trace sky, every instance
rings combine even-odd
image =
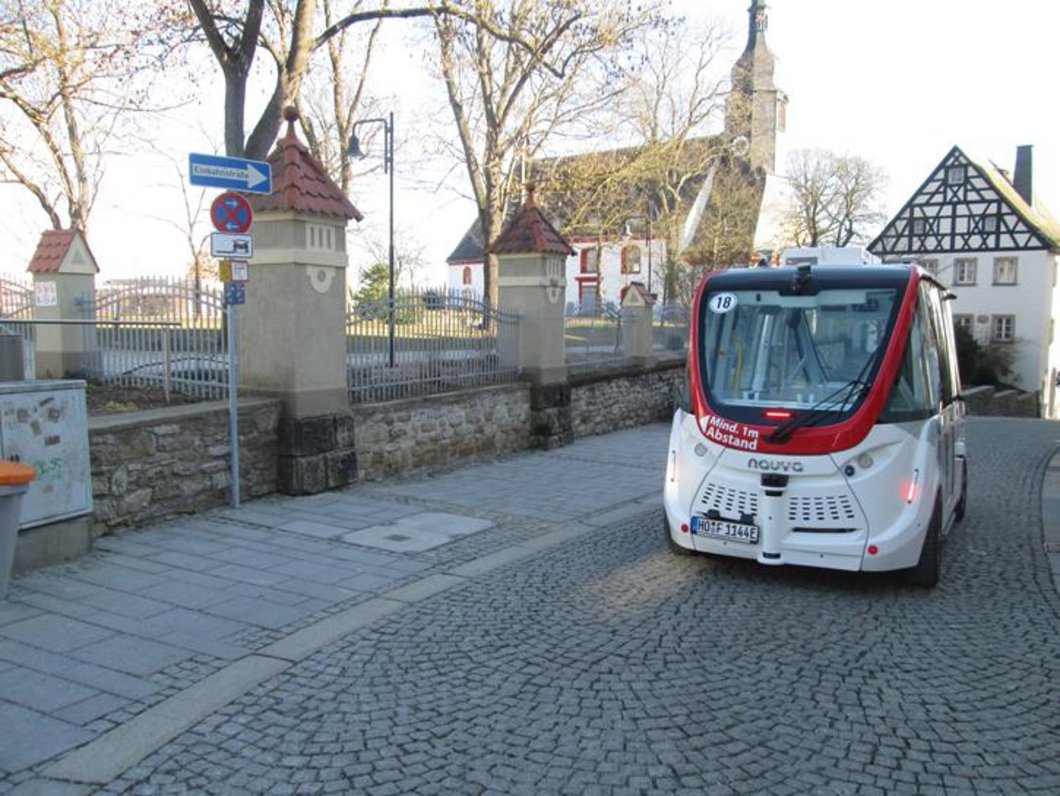
[[[776,85],[788,95],[787,129],[780,139],[781,152],[816,147],[865,158],[889,175],[883,205],[888,218],[898,211],[954,144],[974,159],[1012,170],[1017,145],[1034,145],[1034,192],[1045,204],[1060,211],[1060,107],[1052,87],[1060,56],[1054,55],[1056,31],[1060,29],[1060,4],[1050,0],[1014,0],[974,3],[951,0],[771,0],[766,40],[777,61]],[[211,152],[218,144],[202,131],[220,125],[222,94],[219,73],[211,82],[208,72],[198,113],[188,109],[158,132],[161,144],[131,145],[114,156],[91,221],[90,242],[104,278],[182,273],[189,256],[179,232],[182,208],[178,171],[186,171],[188,152]],[[414,236],[425,264],[416,276],[420,284],[440,284],[447,278],[445,259],[474,217],[474,207],[465,197],[466,174],[446,163],[402,163],[402,149],[411,154],[418,144],[408,133],[423,114],[426,87],[414,80],[417,63],[398,34],[391,32],[382,64],[374,73],[395,114],[396,166],[395,226],[398,236]],[[37,206],[14,186],[0,186],[0,273],[22,273],[47,219]],[[357,177],[350,198],[366,217],[357,234],[384,240],[387,226],[387,181],[380,168]],[[674,0],[675,7],[693,17],[710,16],[733,31],[725,64],[733,62],[746,41],[748,0]],[[351,252],[351,273],[366,259],[355,246]]]

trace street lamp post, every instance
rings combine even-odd
[[[395,367],[395,263],[394,240],[394,128],[393,111],[386,118],[380,117],[361,120],[353,124],[347,151],[348,156],[361,159],[367,155],[361,148],[356,132],[359,126],[373,123],[382,124],[384,132],[384,172],[389,174],[389,216],[388,251],[388,366]]]

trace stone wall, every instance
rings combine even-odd
[[[530,407],[530,390],[527,384],[519,383],[420,398],[414,398],[372,405],[355,405],[353,409],[357,459],[358,480],[377,480],[425,467],[453,464],[457,461],[526,449],[529,443]]]
[[[94,508],[93,534],[98,535],[124,527],[143,525],[226,504],[230,498],[228,402],[210,402],[111,416],[93,417],[88,421]],[[274,400],[248,399],[239,402],[241,497],[254,498],[276,490],[278,453],[277,442],[282,403]]]
[[[1038,392],[1028,393],[1011,389],[999,390],[991,386],[978,386],[962,390],[968,415],[1019,417],[1035,418],[1039,417]]]
[[[226,402],[213,402],[89,419],[94,510],[93,531],[95,535],[157,522],[229,503],[228,407]],[[525,382],[353,407],[352,423],[343,436],[353,435],[357,480],[374,481],[413,471],[528,449],[534,442],[533,388]],[[570,398],[564,408],[576,438],[669,419],[675,386],[684,376],[684,358],[668,360],[646,371],[634,369],[608,370],[572,377],[570,386],[563,385]],[[241,496],[248,500],[277,491],[281,441],[286,433],[279,400],[248,399],[240,401],[240,432]]]
[[[572,393],[572,419],[575,438],[605,433],[619,429],[661,421],[670,421],[673,412],[675,389],[685,377],[685,357],[681,356],[667,359],[646,370],[631,368],[595,371],[587,374],[577,374],[570,377]]]

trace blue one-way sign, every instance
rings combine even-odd
[[[220,156],[193,153],[189,155],[189,180],[192,185],[207,186],[253,193],[270,194],[272,190],[271,166],[267,162]]]

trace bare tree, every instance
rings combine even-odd
[[[20,0],[0,8],[0,102],[15,112],[0,116],[0,179],[23,186],[42,208],[53,228],[71,227],[85,232],[103,175],[103,161],[109,143],[129,130],[128,112],[149,109],[146,94],[152,65],[163,59],[167,48],[167,19],[143,4],[105,0],[89,3],[72,0]]]
[[[635,48],[628,50],[613,82],[618,92],[594,124],[592,141],[613,140],[617,134],[633,142],[628,147],[539,162],[532,171],[541,183],[550,209],[555,207],[567,234],[614,239],[632,221],[643,227],[650,217],[654,239],[665,241],[666,257],[652,265],[662,275],[664,300],[673,301],[688,292],[683,288],[706,266],[731,263],[737,250],[742,261],[749,251],[748,229],[753,230],[759,180],[741,163],[728,136],[706,134],[719,125],[729,92],[728,77],[717,62],[728,34],[715,21],[692,27],[682,20],[668,20],[642,30]],[[704,203],[697,208],[696,199],[702,195]]]
[[[546,4],[531,0],[475,0],[473,17],[440,14],[433,20],[440,49],[439,67],[459,137],[459,156],[467,170],[472,197],[476,204],[487,252],[484,273],[484,296],[491,305],[497,304],[497,261],[488,249],[500,232],[505,212],[519,189],[519,164],[534,154],[553,131],[606,104],[616,93],[604,78],[615,76],[608,58],[635,31],[651,24],[657,17],[650,11],[629,12],[611,0],[596,2],[577,0]]]
[[[364,108],[374,106],[366,92],[370,65],[383,20],[378,18],[372,25],[343,28],[316,51],[326,68],[319,70],[319,79],[312,70],[308,73],[299,106],[301,123],[306,135],[310,149],[330,174],[338,174],[338,183],[343,192],[348,195],[353,172],[346,150],[357,116],[375,115],[370,111],[364,114]],[[324,23],[328,29],[334,24],[336,17],[333,0],[321,0]]]
[[[886,218],[879,207],[880,195],[886,183],[886,173],[863,158],[820,150],[798,150],[788,156],[786,177],[791,191],[791,200],[784,217],[787,233],[797,246],[843,245],[867,240],[869,227],[882,221]]]
[[[302,85],[308,71],[312,54],[351,26],[389,19],[410,19],[446,16],[489,28],[492,35],[528,47],[533,44],[522,40],[519,29],[512,30],[479,16],[477,0],[448,0],[404,8],[391,8],[387,0],[376,3],[360,0],[345,14],[318,13],[318,0],[244,0],[234,0],[187,0],[195,16],[198,32],[205,39],[222,71],[225,83],[225,149],[228,155],[260,158],[266,155],[280,129],[282,109],[290,105],[298,106]],[[271,56],[274,75],[274,86],[265,107],[247,136],[246,111],[247,88],[259,46]]]

